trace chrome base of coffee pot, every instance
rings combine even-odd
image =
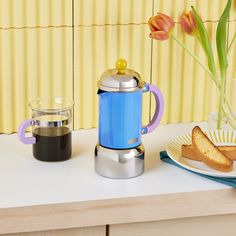
[[[97,144],[95,148],[95,171],[100,175],[104,177],[110,178],[121,179],[132,178],[138,176],[142,174],[144,170],[144,155],[145,153],[143,144],[140,145],[134,148],[130,149],[119,150],[106,148],[98,144]]]

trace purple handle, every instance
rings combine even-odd
[[[26,128],[33,125],[34,121],[31,119],[27,120],[26,120],[21,123],[18,130],[18,139],[25,144],[35,144],[36,142],[36,138],[34,137],[27,137],[25,136],[25,132]]]
[[[156,103],[156,107],[154,115],[152,119],[149,124],[143,127],[142,130],[142,134],[144,134],[152,132],[158,125],[162,117],[164,109],[164,100],[163,96],[161,92],[156,86],[151,84],[147,84],[144,92],[149,91],[154,95]]]

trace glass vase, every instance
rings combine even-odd
[[[236,130],[236,77],[230,79],[226,79],[225,84],[226,85],[222,88],[220,87],[216,88],[216,92],[215,101],[217,101],[215,104],[215,111],[210,113],[208,117],[208,129],[229,130]]]

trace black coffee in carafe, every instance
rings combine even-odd
[[[71,140],[71,132],[69,128],[65,127],[38,127],[40,128],[35,128],[33,131],[33,135],[36,139],[36,143],[34,144],[33,145],[33,154],[36,159],[43,161],[51,162],[68,160],[70,158],[71,154],[72,147]]]

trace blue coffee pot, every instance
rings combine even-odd
[[[106,71],[101,77],[98,83],[99,107],[99,117],[98,140],[98,144],[95,149],[95,168],[96,172],[103,176],[113,178],[130,178],[140,175],[144,170],[144,148],[141,140],[141,136],[154,130],[158,125],[163,114],[164,103],[161,91],[155,86],[151,84],[147,84],[143,81],[138,73],[130,69],[127,69],[127,62],[123,59],[119,59],[116,63],[116,68]],[[149,91],[154,95],[156,102],[156,107],[154,115],[149,124],[145,126],[142,126],[142,94]]]

